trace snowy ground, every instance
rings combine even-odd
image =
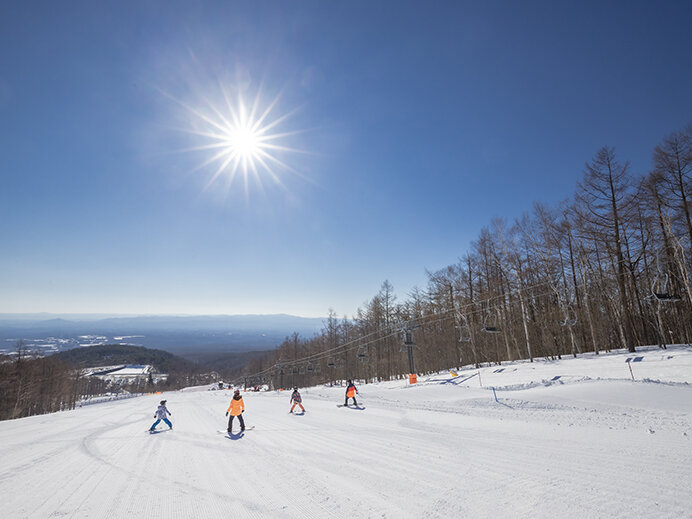
[[[692,517],[692,346],[679,346],[664,351],[652,348],[633,355],[620,352],[554,361],[521,362],[481,368],[461,371],[456,379],[445,373],[421,378],[415,387],[401,382],[361,385],[359,398],[367,409],[336,408],[343,400],[343,388],[303,388],[306,415],[289,415],[289,393],[245,393],[246,421],[257,428],[231,440],[216,430],[225,429],[229,391],[189,390],[165,394],[175,430],[148,435],[159,396],[150,396],[89,406],[69,412],[0,422],[0,515],[4,518],[91,517],[145,517],[149,519],[243,517],[339,518],[386,517],[531,517]],[[632,364],[633,382],[625,358],[643,357]]]

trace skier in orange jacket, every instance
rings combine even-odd
[[[245,426],[242,414],[244,411],[244,403],[239,389],[235,389],[233,398],[231,400],[229,407],[226,412],[226,416],[229,416],[230,411],[230,415],[227,432],[231,434],[233,420],[237,415],[241,428],[241,432],[245,430]]]
[[[348,380],[348,385],[346,391],[345,399],[345,403],[344,406],[348,406],[348,402],[349,398],[353,399],[354,406],[358,405],[356,400],[355,395],[359,393],[356,387],[351,380]]]

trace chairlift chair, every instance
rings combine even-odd
[[[664,293],[658,293],[654,292],[653,294],[654,298],[661,302],[675,302],[680,301],[680,297],[676,296],[677,295],[672,295],[666,292]]]
[[[456,326],[458,330],[459,334],[458,342],[471,342],[471,331],[469,326],[468,321],[465,315],[457,311],[457,322]]]
[[[663,274],[663,282],[659,284],[659,275],[655,278],[652,287],[652,293],[649,297],[650,299],[654,299],[661,303],[674,302],[680,301],[680,297],[669,293],[667,288],[668,282],[668,274]],[[658,291],[656,290],[658,287]]]
[[[563,308],[564,315],[564,319],[558,323],[562,326],[568,326],[568,327],[576,325],[578,321],[576,313],[574,309],[570,303]]]
[[[361,362],[367,362],[369,358],[367,351],[367,347],[363,346],[359,346],[357,351],[356,356]]]
[[[483,324],[482,331],[491,334],[496,334],[501,333],[501,329],[497,325],[497,316],[491,313],[489,307],[487,314]]]
[[[654,299],[661,303],[674,302],[680,301],[680,297],[678,295],[672,294],[668,291],[669,276],[667,272],[664,272],[660,259],[660,253],[657,251],[656,258],[657,272],[652,283],[651,295],[647,299]]]

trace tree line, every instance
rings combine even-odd
[[[15,357],[4,356],[0,358],[0,420],[18,418],[70,409],[74,409],[81,398],[106,393],[106,383],[98,379],[81,377],[68,363],[54,356],[46,357],[37,357],[31,354],[21,341],[19,341]]]
[[[67,351],[44,357],[36,355],[27,348],[22,341],[18,341],[15,356],[0,356],[0,420],[12,419],[72,409],[91,397],[114,393],[139,394],[152,391],[169,390],[215,382],[219,375],[204,372],[196,365],[163,351],[117,344],[95,346]],[[169,375],[166,381],[154,384],[152,379],[139,379],[125,385],[115,384],[93,376],[84,376],[83,368],[100,366],[105,364],[111,365],[126,364],[151,364]]]
[[[389,281],[351,318],[338,319],[331,309],[321,332],[311,338],[289,337],[275,350],[251,362],[241,380],[249,384],[265,382],[275,387],[307,385],[343,379],[387,380],[407,374],[409,367],[404,335],[408,332],[419,374],[460,366],[544,357],[553,359],[589,351],[597,353],[622,348],[634,353],[638,346],[656,344],[665,349],[668,344],[692,342],[692,225],[690,199],[692,188],[692,124],[665,137],[653,151],[653,168],[641,178],[632,174],[629,162],[620,158],[612,147],[603,147],[587,162],[573,197],[551,207],[540,203],[511,222],[498,217],[482,229],[468,252],[454,264],[429,274],[426,290],[414,289],[404,301],[399,302]]]

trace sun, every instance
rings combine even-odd
[[[230,153],[236,153],[244,160],[257,160],[261,148],[259,136],[251,127],[240,127],[233,130],[233,132],[228,136],[227,143]]]
[[[205,100],[200,108],[168,96],[185,109],[190,117],[190,127],[182,131],[194,136],[198,144],[181,151],[188,152],[200,152],[207,155],[194,170],[212,171],[206,188],[209,188],[223,179],[228,190],[239,176],[243,179],[246,195],[248,194],[250,181],[254,179],[261,189],[268,178],[276,185],[283,186],[281,174],[286,171],[300,174],[282,158],[290,153],[301,153],[302,151],[285,143],[290,137],[302,132],[283,129],[288,120],[296,111],[277,114],[280,96],[275,97],[271,102],[264,104],[259,90],[252,103],[248,104],[239,92],[233,99],[224,86],[220,86],[221,101],[216,103]]]

